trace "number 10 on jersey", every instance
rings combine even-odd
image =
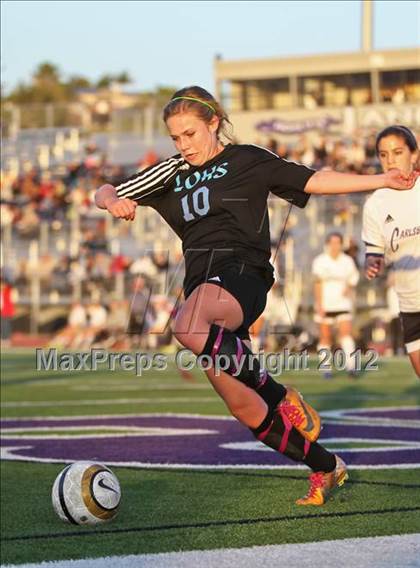
[[[205,216],[208,212],[210,207],[209,204],[209,190],[207,186],[202,186],[196,190],[191,194],[187,194],[181,199],[181,203],[183,212],[183,217],[186,222],[196,219],[196,215],[191,212],[191,210],[199,216]]]

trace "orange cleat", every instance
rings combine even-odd
[[[311,442],[316,441],[320,435],[321,427],[321,418],[314,408],[304,401],[300,393],[292,387],[286,387],[287,392],[284,398],[279,404],[277,409],[281,416],[289,421],[295,429],[299,431],[304,438]]]
[[[320,506],[324,504],[333,490],[338,487],[342,486],[348,478],[347,467],[343,460],[336,455],[336,467],[332,472],[328,473],[320,472],[312,473],[309,478],[310,480],[310,488],[306,496],[296,501],[296,505],[309,505]]]

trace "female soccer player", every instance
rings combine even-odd
[[[188,87],[176,92],[165,108],[163,118],[179,154],[134,176],[117,187],[105,184],[96,193],[96,204],[118,218],[134,219],[137,205],[149,205],[156,209],[182,240],[186,269],[184,284],[185,301],[176,318],[174,332],[179,341],[197,355],[207,355],[215,364],[206,370],[209,380],[232,414],[262,442],[298,462],[303,462],[312,469],[309,493],[296,503],[303,505],[322,505],[332,489],[342,484],[347,477],[346,467],[343,461],[316,442],[321,428],[319,415],[301,397],[297,391],[276,383],[268,373],[260,368],[249,347],[248,329],[264,310],[267,293],[273,283],[273,269],[270,263],[270,234],[266,212],[269,191],[300,207],[305,207],[311,193],[339,193],[371,190],[387,186],[408,190],[413,184],[413,178],[395,170],[379,176],[363,176],[321,172],[284,160],[267,150],[253,145],[222,144],[221,137],[229,120],[220,104],[205,90],[199,87]],[[227,372],[217,371],[216,362],[224,365]]]
[[[397,193],[388,187],[375,191],[367,200],[364,207],[362,238],[366,245],[366,254],[365,273],[368,279],[373,279],[381,273],[385,265],[392,265],[395,287],[399,302],[400,316],[406,349],[416,374],[420,379],[420,182],[418,179],[412,191]],[[398,125],[385,128],[379,133],[376,140],[376,151],[385,174],[398,170],[408,177],[414,173],[419,154],[417,142],[413,133],[406,127]]]
[[[343,252],[343,236],[337,232],[333,232],[327,236],[325,252],[315,257],[312,266],[312,271],[315,281],[314,286],[315,308],[315,321],[319,326],[319,335],[318,352],[322,350],[331,351],[333,328],[336,323],[338,330],[339,340],[345,357],[345,365],[349,376],[356,376],[353,353],[355,349],[355,344],[352,333],[352,317],[354,298],[354,289],[359,279],[359,273],[353,259]],[[331,378],[332,374],[330,369],[324,371],[324,378]],[[325,361],[325,353],[321,354],[321,358]]]

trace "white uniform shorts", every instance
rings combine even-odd
[[[323,317],[315,313],[314,320],[317,324],[322,324],[333,325],[345,321],[349,321],[353,318],[351,312],[347,311],[327,311]]]

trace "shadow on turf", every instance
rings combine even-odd
[[[253,477],[276,478],[280,480],[296,480],[300,481],[308,479],[304,474],[300,476],[296,475],[269,473],[265,473],[242,471],[233,471],[228,469],[224,470],[194,470],[170,469],[171,475],[176,474],[180,474],[184,475],[187,473],[193,475],[223,475]],[[405,488],[410,489],[420,489],[420,484],[408,484],[384,481],[366,481],[358,479],[359,475],[356,471],[350,470],[351,479],[346,482],[346,485],[352,484],[357,485],[367,485]],[[149,468],[136,468],[136,470],[153,471],[169,471],[164,468]]]
[[[65,533],[55,533],[35,535],[25,535],[1,538],[1,542],[21,541],[57,538],[78,537],[92,537],[92,535],[102,535],[122,533],[129,533],[150,532],[170,530],[204,528],[227,526],[249,525],[259,523],[288,522],[296,520],[336,518],[341,518],[345,517],[378,515],[420,511],[420,507],[404,507],[388,509],[361,511],[352,511],[336,513],[317,513],[301,515],[288,515],[275,517],[216,521],[200,522],[196,523],[138,527],[115,529],[74,531]]]

